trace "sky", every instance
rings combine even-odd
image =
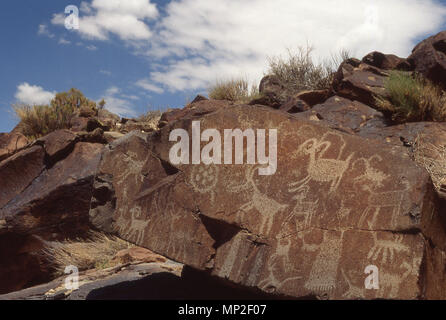
[[[0,132],[10,132],[18,122],[11,106],[15,104],[47,104],[57,92],[66,91],[73,87],[80,89],[88,98],[97,101],[106,99],[106,109],[125,117],[133,117],[150,110],[182,107],[198,94],[206,94],[208,88],[216,81],[240,77],[257,84],[268,69],[268,58],[285,55],[287,49],[293,50],[308,44],[314,48],[315,59],[320,61],[344,49],[359,59],[374,50],[407,57],[415,45],[424,38],[446,29],[446,0],[198,0],[178,0],[172,1],[150,0],[41,0],[37,1],[3,0],[0,15]],[[74,10],[64,11],[68,5]]]

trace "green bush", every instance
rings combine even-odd
[[[387,98],[375,97],[378,109],[389,115],[395,123],[400,123],[418,121],[446,121],[446,94],[441,89],[419,75],[413,74],[409,72],[397,71],[391,71],[389,77],[384,81],[384,86],[387,91]]]
[[[208,90],[209,98],[217,100],[226,100],[241,103],[247,103],[254,99],[259,98],[259,92],[257,86],[254,85],[250,87],[248,81],[245,79],[241,78],[235,79],[236,78],[224,81],[220,80]]]
[[[96,103],[86,98],[79,90],[73,88],[66,92],[58,93],[51,102],[50,105],[36,105],[32,106],[26,105],[15,105],[13,108],[20,120],[19,128],[24,135],[32,139],[36,139],[56,130],[70,128],[70,123],[72,119],[77,113],[79,109],[83,106],[96,109]]]

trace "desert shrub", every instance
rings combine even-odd
[[[413,153],[415,161],[429,172],[435,187],[439,192],[442,186],[446,184],[446,146],[441,146],[435,145],[427,141],[423,137],[419,135],[414,142],[413,147]]]
[[[35,139],[48,134],[53,131],[61,129],[66,129],[70,127],[71,120],[81,106],[96,108],[96,103],[88,99],[78,90],[73,88],[66,92],[57,93],[49,105],[36,105],[32,106],[26,105],[14,105],[13,108],[21,122],[19,127],[22,133],[26,136],[32,139]]]
[[[50,263],[54,271],[54,276],[58,276],[63,275],[66,267],[72,265],[76,266],[81,271],[94,269],[102,269],[114,266],[112,260],[119,251],[130,248],[134,246],[129,243],[114,236],[110,236],[102,233],[92,231],[87,239],[68,240],[60,242],[53,243],[48,247],[43,250],[43,254]]]
[[[257,86],[255,85],[250,86],[247,80],[242,78],[235,78],[228,80],[220,80],[215,83],[209,90],[208,94],[210,99],[221,100],[226,100],[241,103],[246,103],[250,101],[259,97],[259,92]]]
[[[417,121],[445,121],[446,117],[446,94],[441,89],[422,77],[418,75],[407,72],[399,71],[391,71],[389,77],[385,80],[384,85],[388,95],[387,97],[376,97],[376,104],[379,109],[391,116],[392,120],[398,123]]]
[[[319,63],[314,62],[312,55],[313,49],[310,45],[305,47],[300,47],[295,51],[288,49],[288,54],[286,58],[280,57],[273,57],[268,59],[269,67],[267,74],[275,76],[280,82],[288,94],[295,94],[307,90],[322,90],[330,88],[333,80],[334,75],[341,63],[351,57],[347,50],[341,50],[337,55],[333,55],[328,59]]]

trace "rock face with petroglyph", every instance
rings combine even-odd
[[[376,141],[371,145],[362,137],[346,134],[262,106],[228,106],[203,115],[198,112],[167,124],[158,132],[150,134],[132,133],[112,143],[104,152],[96,178],[90,219],[96,226],[172,259],[242,286],[257,288],[265,292],[292,297],[316,297],[332,299],[407,299],[444,297],[444,291],[433,288],[443,276],[444,271],[439,272],[446,243],[444,228],[433,187],[428,173],[413,162],[400,146],[387,145]],[[175,142],[169,142],[169,133],[175,129],[186,129],[191,136],[192,121],[200,121],[201,130],[216,129],[221,132],[225,129],[277,129],[277,171],[272,175],[259,175],[260,165],[246,165],[246,156],[254,150],[245,148],[245,164],[203,164],[173,165],[169,160],[169,151]],[[364,269],[371,264],[379,268],[379,289],[366,289]],[[425,254],[431,250],[438,259],[433,261]],[[201,101],[202,105],[213,101]]]

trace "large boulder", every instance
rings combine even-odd
[[[0,162],[0,231],[0,293],[15,291],[50,280],[52,270],[49,263],[41,253],[48,241],[82,237],[90,228],[88,217],[94,175],[99,162],[103,144],[83,142],[89,139],[88,134],[76,135],[67,130],[60,130],[37,140],[21,151]]]
[[[408,57],[408,61],[412,64],[416,71],[440,86],[444,89],[446,89],[446,31],[442,31],[436,35],[429,38],[421,42],[413,49],[412,54]]]
[[[0,161],[1,161],[22,149],[29,143],[28,139],[22,134],[18,132],[14,133],[0,133]]]
[[[395,70],[408,71],[412,68],[409,62],[405,59],[392,54],[384,54],[380,52],[374,51],[365,56],[362,60],[362,62],[381,69],[386,70]]]
[[[104,152],[95,182],[90,219],[95,226],[172,259],[245,287],[257,288],[268,293],[302,298],[315,297],[333,299],[397,299],[444,298],[446,293],[439,287],[444,278],[444,262],[440,259],[446,248],[445,222],[428,173],[416,165],[400,146],[394,146],[343,133],[270,109],[258,106],[230,106],[199,117],[185,117],[170,124],[153,134],[132,133],[116,141]],[[260,165],[173,164],[168,156],[174,143],[168,140],[173,129],[185,129],[191,137],[192,121],[200,120],[201,132],[207,129],[255,129],[278,129],[277,170],[273,175],[259,175]],[[372,265],[379,269],[379,290],[365,289],[365,268]]]
[[[0,179],[1,183],[0,192],[0,209],[15,197],[17,196],[25,189],[41,174],[45,167],[45,152],[43,148],[39,146],[34,146],[32,147],[21,151],[9,158],[0,162]]]
[[[382,113],[358,101],[352,101],[338,96],[334,96],[323,103],[314,106],[311,110],[301,113],[295,115],[296,117],[318,122],[328,127],[349,133],[355,134],[367,128],[373,128],[377,131],[381,128],[386,127],[386,121]]]
[[[386,97],[386,91],[384,85],[384,79],[388,76],[388,72],[355,59],[348,59],[341,64],[338,70],[335,74],[332,86],[334,91],[337,95],[351,100],[355,100],[363,103],[369,106],[374,107],[376,104],[375,96]]]
[[[6,220],[8,228],[16,232],[28,234],[38,234],[51,240],[57,233],[58,239],[76,235],[88,225],[88,219],[86,214],[89,210],[89,206],[92,193],[91,187],[96,169],[98,165],[103,144],[77,143],[72,152],[67,158],[44,171],[29,184],[22,192],[0,209],[0,219]]]

